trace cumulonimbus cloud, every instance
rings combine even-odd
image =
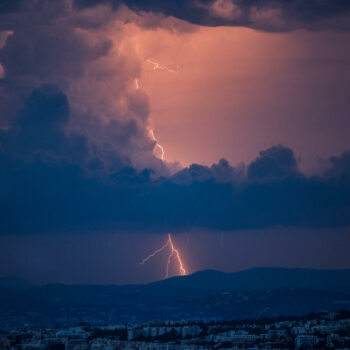
[[[19,113],[16,121],[10,129],[1,131],[0,139],[2,144],[0,157],[1,175],[1,198],[0,231],[4,234],[18,233],[111,231],[116,230],[171,231],[199,227],[227,230],[260,228],[277,226],[314,227],[332,227],[350,224],[350,156],[349,151],[340,156],[331,158],[329,169],[320,175],[308,177],[300,173],[292,150],[281,145],[275,146],[261,152],[255,160],[246,166],[233,167],[224,159],[210,167],[194,164],[169,177],[152,178],[152,169],[137,170],[133,167],[124,166],[117,171],[103,174],[94,171],[94,165],[89,163],[88,141],[80,134],[65,134],[65,127],[69,122],[69,106],[67,98],[57,87],[47,85],[34,90]]]
[[[146,93],[134,88],[134,80],[140,75],[141,65],[132,48],[124,45],[125,33],[123,24],[126,18],[116,2],[97,6],[95,2],[43,1],[25,1],[3,2],[0,12],[0,29],[6,37],[0,51],[0,61],[3,67],[3,75],[0,81],[1,114],[0,149],[0,233],[5,234],[17,233],[111,231],[116,230],[171,231],[197,227],[231,230],[277,226],[330,227],[350,224],[350,153],[330,159],[329,169],[321,174],[309,177],[301,173],[292,150],[280,144],[262,151],[254,161],[247,165],[231,166],[224,158],[210,167],[194,164],[172,175],[165,164],[153,155],[154,141],[149,137],[148,126],[149,105]],[[215,2],[139,2],[135,0],[127,4],[136,10],[160,12],[198,23],[210,21],[235,21],[246,12],[242,2],[236,2],[237,8],[221,3],[215,5],[223,8],[209,9]],[[197,10],[190,15],[178,10],[193,5]],[[150,20],[139,24],[151,26]],[[198,18],[199,12],[207,15]],[[251,6],[258,3],[250,0]]]
[[[0,31],[7,34],[5,42],[0,50],[0,60],[3,70],[3,77],[0,81],[1,104],[0,108],[1,128],[11,128],[18,118],[18,109],[33,91],[43,85],[54,85],[64,93],[69,104],[69,119],[64,129],[65,134],[78,132],[85,140],[87,152],[85,160],[94,165],[94,169],[100,168],[101,172],[118,170],[126,166],[132,166],[138,169],[150,166],[164,174],[166,170],[162,162],[153,156],[154,141],[149,138],[147,127],[149,111],[148,96],[142,91],[134,91],[134,80],[140,75],[141,63],[131,46],[125,45],[126,34],[123,25],[124,18],[118,13],[112,13],[107,5],[80,10],[74,9],[71,1],[57,1],[19,2],[18,8],[9,7],[10,13],[0,13]]]
[[[320,30],[324,29],[349,30],[350,3],[345,0],[328,0],[324,1],[312,0],[308,1],[300,0],[292,0],[288,1],[282,0],[153,0],[149,1],[135,0],[119,1],[121,0],[102,0],[117,9],[121,4],[125,4],[135,11],[140,12],[152,12],[175,17],[189,22],[193,24],[208,26],[219,26],[223,25],[234,26],[243,26],[259,30],[276,32],[298,29]],[[80,8],[90,7],[102,2],[98,0],[76,0],[74,5]]]

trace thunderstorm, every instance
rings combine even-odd
[[[183,276],[187,274],[187,272],[180,254],[179,250],[175,247],[170,233],[168,233],[168,238],[165,244],[160,248],[156,250],[146,257],[139,264],[143,265],[149,261],[149,260],[168,248],[169,249],[169,253],[166,266],[166,271],[164,279],[169,277],[169,270],[171,263],[171,262],[174,258],[178,265],[178,267],[179,275]]]

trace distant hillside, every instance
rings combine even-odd
[[[278,289],[291,289],[289,288],[302,289],[333,290],[350,291],[350,270],[319,270],[295,268],[294,269],[280,268],[267,268],[254,268],[238,272],[230,273],[226,273],[214,270],[201,271],[191,275],[174,277],[169,279],[153,283],[153,285],[160,286],[167,286],[193,288],[209,290],[228,290],[232,291],[247,290]]]

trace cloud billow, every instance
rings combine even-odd
[[[90,166],[103,172],[116,171],[126,166],[132,166],[139,169],[149,165],[161,173],[167,172],[162,162],[153,155],[154,142],[149,138],[147,128],[149,109],[149,103],[145,92],[134,90],[134,81],[140,74],[141,64],[131,48],[122,48],[126,35],[118,13],[110,13],[107,5],[97,9],[75,10],[68,1],[44,1],[34,2],[19,1],[17,6],[6,12],[6,5],[0,13],[0,33],[8,33],[5,42],[0,49],[0,61],[5,75],[0,81],[0,128],[7,129],[19,123],[21,118],[17,110],[31,94],[45,86],[54,86],[62,91],[69,104],[69,122],[66,112],[65,117],[64,133],[74,135],[78,132],[86,141],[86,148],[90,162]],[[26,103],[33,103],[36,96],[32,96]],[[48,135],[47,139],[58,136]]]
[[[297,29],[320,30],[328,29],[341,30],[349,30],[350,3],[346,0],[329,0],[323,1],[313,0],[309,1],[299,0],[189,0],[154,0],[150,1],[136,0],[121,1],[119,0],[105,0],[102,2],[110,4],[115,9],[119,8],[122,4],[137,12],[152,12],[168,16],[172,16],[194,24],[206,26],[242,26],[265,31],[278,32],[288,31]],[[93,0],[75,0],[75,5],[79,8],[90,7],[101,3],[101,1]]]
[[[167,165],[153,155],[155,143],[148,135],[149,102],[145,93],[134,88],[134,81],[140,74],[141,64],[127,45],[122,45],[125,35],[118,11],[110,11],[109,6],[97,6],[95,1],[76,2],[77,7],[68,6],[69,1],[45,1],[31,2],[19,1],[4,1],[0,7],[0,31],[6,31],[6,44],[0,48],[0,61],[5,72],[0,84],[0,234],[54,233],[129,230],[152,232],[180,231],[197,227],[226,230],[236,230],[279,226],[302,227],[331,227],[348,225],[350,220],[350,152],[329,159],[329,168],[322,174],[310,176],[301,173],[292,150],[281,144],[262,151],[251,164],[232,166],[224,158],[211,166],[193,164],[172,174]],[[235,24],[246,10],[233,7],[227,2],[139,2],[135,0],[127,3],[134,10],[153,11],[208,25],[217,25],[224,21]],[[300,5],[298,16],[307,18],[304,5]],[[197,10],[186,12],[187,6],[196,6]],[[246,6],[258,5],[258,1],[248,1]],[[339,14],[335,9],[324,17]],[[293,6],[298,2],[288,1],[285,6]]]
[[[300,227],[335,227],[349,224],[350,202],[349,152],[330,160],[331,165],[327,171],[317,176],[307,177],[298,171],[297,163],[292,150],[281,145],[275,146],[261,152],[255,160],[246,166],[232,167],[225,159],[210,167],[194,164],[168,177],[152,177],[152,170],[137,170],[132,167],[123,167],[116,172],[102,175],[89,169],[89,154],[84,137],[80,135],[66,134],[65,127],[69,122],[69,107],[66,97],[56,86],[43,86],[34,90],[18,114],[18,118],[13,127],[1,132],[1,208],[0,231],[4,234],[50,232],[54,233],[125,230],[137,230],[157,232],[176,231],[198,227],[227,230],[256,229],[277,226]]]

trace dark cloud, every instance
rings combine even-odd
[[[204,166],[205,165],[194,164],[177,172],[172,178],[173,182],[184,183],[190,183],[194,181],[200,181],[202,182],[214,179],[218,182],[223,183],[232,182],[236,182],[240,180],[243,176],[244,166],[242,165],[236,168],[232,168],[226,159],[220,159],[218,164],[214,164],[210,167]]]
[[[309,1],[299,0],[190,0],[152,0],[148,1],[138,0],[128,0],[124,1],[116,0],[104,0],[103,2],[109,4],[116,9],[121,5],[125,4],[134,11],[141,12],[153,12],[175,17],[189,22],[195,24],[209,26],[229,25],[230,26],[243,26],[268,31],[286,31],[301,28],[313,30],[330,29],[349,30],[349,25],[350,5],[348,0],[327,0],[323,1],[313,0]],[[89,7],[101,3],[101,1],[93,0],[75,0],[75,5],[80,8]]]
[[[194,24],[208,26],[242,26],[265,31],[286,31],[302,28],[312,30],[332,29],[341,30],[349,30],[350,5],[348,0],[311,0],[307,1],[301,0],[150,0],[146,1],[142,0],[72,0],[76,9],[85,9],[107,4],[114,10],[118,10],[123,5],[140,14],[153,13],[162,16],[171,16]],[[0,14],[11,14],[29,9],[51,9],[50,14],[57,12],[57,9],[62,10],[64,2],[60,1],[54,2],[43,0],[33,2],[26,0],[3,0],[0,5]],[[80,24],[84,23],[89,26],[101,26],[105,24],[98,15],[91,18],[81,17]],[[161,22],[160,16],[157,21]]]
[[[119,13],[112,13],[108,6],[82,10],[72,8],[70,1],[54,1],[41,0],[18,2],[17,11],[13,8],[10,12],[0,14],[0,29],[2,45],[0,49],[0,63],[3,77],[0,81],[0,127],[5,129],[17,124],[12,133],[22,133],[22,144],[24,148],[25,133],[41,133],[42,129],[34,130],[29,124],[36,122],[36,118],[41,118],[41,113],[46,116],[48,111],[35,112],[28,109],[25,113],[35,116],[31,121],[26,117],[18,116],[18,109],[33,91],[33,96],[26,102],[33,104],[32,108],[44,108],[39,101],[35,102],[35,94],[42,94],[42,85],[54,86],[62,91],[69,106],[69,121],[67,114],[56,114],[66,118],[61,124],[65,134],[80,135],[80,142],[84,139],[85,155],[89,160],[85,165],[94,171],[111,172],[119,170],[127,166],[132,166],[140,170],[149,165],[160,174],[166,174],[167,170],[163,163],[152,155],[154,142],[150,139],[147,128],[149,109],[148,98],[144,92],[135,90],[134,80],[139,77],[141,70],[141,63],[128,45],[123,45],[123,40],[127,37]],[[45,128],[46,140],[41,139],[41,143],[46,142],[46,147],[62,147],[59,138],[63,136],[49,127],[55,124],[53,118],[49,124],[40,123],[40,128]],[[27,127],[19,127],[22,119],[29,123]],[[30,147],[35,147],[36,141]]]
[[[292,150],[281,145],[275,146],[261,152],[257,158],[247,166],[232,167],[225,159],[209,167],[194,164],[169,177],[154,178],[151,169],[138,170],[128,165],[113,173],[100,172],[93,170],[99,167],[99,158],[91,159],[86,140],[82,135],[65,133],[70,118],[68,98],[56,87],[47,85],[34,90],[18,114],[17,119],[11,128],[1,133],[0,174],[1,191],[0,204],[1,209],[0,230],[3,234],[20,233],[111,231],[119,229],[159,232],[180,230],[197,227],[230,230],[261,228],[277,226],[296,227],[332,227],[350,224],[350,181],[349,152],[331,159],[331,166],[324,174],[308,177],[300,173]]]
[[[286,148],[281,145],[278,145],[261,152],[259,157],[255,161],[251,162],[247,170],[248,179],[253,180],[260,180],[272,178],[283,178],[291,175],[297,172],[297,163],[292,150]]]
[[[6,131],[1,131],[0,138],[2,149],[5,153],[31,162],[35,159],[44,159],[49,162],[58,162],[64,160],[79,162],[82,166],[82,159],[88,155],[87,142],[86,138],[81,135],[73,133],[66,135],[66,128],[69,122],[70,114],[69,104],[66,95],[54,85],[44,85],[39,88],[34,90],[26,101],[23,108],[18,111],[17,117],[12,126]]]
[[[23,0],[3,0],[0,4],[0,13],[9,13],[19,11],[23,2]]]
[[[329,160],[331,166],[325,173],[325,175],[332,178],[337,177],[339,177],[345,180],[349,179],[350,177],[350,151],[346,151],[340,156],[335,157],[331,157]]]
[[[125,34],[119,11],[111,12],[107,6],[81,7],[97,4],[93,1],[80,3],[80,9],[69,7],[69,1],[42,1],[18,1],[14,7],[7,1],[0,9],[0,30],[7,31],[5,43],[0,50],[0,61],[4,69],[4,76],[0,81],[0,232],[4,234],[109,231],[120,229],[164,232],[199,227],[233,230],[276,226],[317,227],[331,227],[350,224],[350,206],[349,153],[330,159],[330,168],[323,174],[309,178],[300,172],[292,150],[281,145],[264,150],[250,165],[231,166],[224,158],[210,167],[194,164],[172,175],[164,163],[153,156],[154,142],[150,139],[147,127],[149,108],[147,96],[140,90],[135,89],[134,80],[140,76],[141,66],[132,49],[122,45]],[[151,1],[147,2],[129,1],[127,5],[136,10],[159,12],[188,20],[194,23],[244,25],[246,8],[261,22],[280,24],[280,15],[289,9],[298,23],[313,23],[347,13],[346,2],[334,1],[334,8],[321,14],[319,2],[313,2],[315,19],[311,19],[301,2],[254,1],[232,3],[220,2]],[[281,9],[264,10],[267,5]],[[331,2],[325,1],[324,6],[332,7]],[[117,8],[120,2],[116,2],[112,4]]]

